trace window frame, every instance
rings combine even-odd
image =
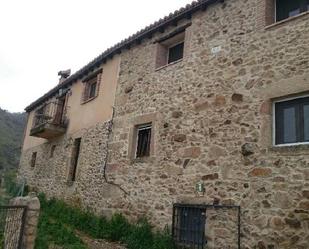
[[[183,60],[184,56],[185,42],[185,37],[183,41],[181,41],[177,42],[167,47],[167,56],[166,60],[167,64],[165,65],[168,65],[179,62],[179,61]],[[182,57],[180,59],[170,62],[169,63],[170,53],[170,49],[175,47],[180,44],[184,44],[183,45]]]
[[[158,39],[153,43],[156,44],[155,61],[155,71],[157,71],[168,66],[176,64],[182,61],[186,58],[188,47],[188,42],[190,34],[188,27],[190,27],[191,23],[188,24],[178,29],[173,32],[172,32],[165,36]],[[183,49],[182,58],[179,59],[174,61],[170,62],[169,61],[170,48],[174,47],[182,43],[183,43]]]
[[[98,96],[98,79],[99,79],[98,75],[97,75],[92,78],[84,82],[84,88],[82,96],[82,102],[83,104],[88,102],[94,99]],[[91,90],[91,86],[95,84],[96,86],[95,92],[94,96],[90,96]]]
[[[273,0],[274,2],[274,19],[273,17],[274,23],[278,23],[283,22],[286,20],[291,19],[289,18],[294,18],[307,12],[309,12],[309,5],[307,5],[307,10],[303,10],[303,12],[301,8],[300,9],[300,13],[297,14],[293,16],[289,16],[283,19],[279,20],[278,21],[277,10],[277,5],[278,0]],[[307,0],[303,0],[305,1]]]
[[[276,144],[276,120],[277,122],[276,113],[276,104],[279,103],[295,100],[309,97],[309,93],[307,94],[290,97],[282,98],[272,101],[272,145],[275,147],[283,147],[294,146],[305,145],[309,145],[309,142],[304,142],[286,143]]]
[[[50,158],[53,158],[54,156],[55,151],[57,146],[54,144],[53,144],[50,149]]]
[[[78,166],[79,165],[82,143],[82,138],[80,137],[78,137],[74,139],[71,154],[69,169],[68,176],[68,183],[69,185],[73,185],[77,180]]]
[[[35,168],[37,160],[37,155],[38,155],[37,151],[33,152],[32,151],[30,165],[31,168]]]
[[[141,125],[136,125],[135,130],[136,128],[135,137],[136,135],[135,142],[135,147],[134,158],[137,159],[149,158],[151,155],[151,145],[153,137],[153,126],[152,122],[147,122],[149,123],[139,124]],[[148,155],[140,156],[137,155],[139,142],[139,131],[144,130],[148,130],[146,129],[150,129],[150,139],[148,143]]]
[[[89,100],[95,98],[97,94],[97,80],[98,79],[94,80],[90,82],[89,81],[88,90],[88,97],[87,99]],[[93,88],[91,87],[95,86],[94,91],[92,94]]]
[[[91,101],[98,97],[100,90],[100,86],[102,78],[103,69],[101,68],[87,76],[82,79],[83,89],[81,99],[81,104],[86,104],[86,103]],[[91,90],[91,86],[93,85],[96,84],[95,95],[90,97]]]

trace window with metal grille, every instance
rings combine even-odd
[[[305,12],[309,10],[309,0],[276,0],[276,21],[280,21],[290,17],[295,16],[301,13]]]
[[[137,126],[137,140],[136,145],[137,143],[136,152],[136,158],[139,158],[151,156],[150,155],[151,136],[152,124],[150,123],[146,124],[145,124]]]
[[[179,205],[175,204],[173,212],[173,227],[172,234],[173,232],[173,237],[177,245],[181,248],[195,248],[204,249],[207,243],[205,236],[206,216],[205,212],[206,208],[202,207],[186,205]]]
[[[220,247],[213,247],[214,245],[215,237],[207,235],[206,238],[206,230],[210,231],[215,227],[209,228],[210,224],[218,228],[223,225],[227,227],[227,236],[230,235],[229,242],[228,248],[241,248],[240,232],[241,230],[241,218],[240,220],[241,210],[240,206],[230,205],[214,205],[200,204],[202,205],[194,204],[180,204],[178,203],[173,205],[172,234],[173,239],[178,249],[206,249],[206,245],[212,248],[227,248],[222,246],[222,243],[217,245]],[[228,227],[223,221],[230,218]],[[214,225],[213,221],[214,217],[219,221]]]
[[[309,142],[309,97],[302,97],[300,98],[292,99],[288,100],[278,101],[274,103],[275,117],[275,132],[274,130],[275,138],[275,145],[285,144],[304,143]]]
[[[71,164],[69,175],[69,183],[73,183],[76,179],[76,175],[78,163],[79,157],[80,152],[81,138],[76,138],[74,141],[73,147],[72,151]]]
[[[32,168],[35,167],[36,163],[37,156],[37,152],[33,152],[32,155],[31,159],[31,163],[30,164]]]
[[[184,42],[182,42],[169,48],[168,53],[168,64],[179,60],[183,58],[184,48]]]

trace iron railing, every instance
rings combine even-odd
[[[227,240],[225,248],[235,248],[240,249],[240,225],[241,227],[240,215],[241,211],[240,206],[220,205],[203,205],[181,204],[174,204],[173,207],[172,234],[173,239],[178,249],[196,249],[217,248],[223,249],[222,245],[216,246],[209,246],[206,235],[209,231],[207,230],[214,229],[212,224],[216,223],[224,226],[224,229],[228,228],[225,225],[231,217],[231,215],[228,211],[232,210],[236,211],[232,222],[234,225],[229,232],[232,233],[233,241],[231,246]],[[218,213],[210,215],[211,210]],[[219,215],[222,210],[226,215]],[[227,212],[223,210],[228,210]]]
[[[27,206],[0,206],[0,249],[22,249],[23,232],[24,230],[26,216]]]
[[[45,104],[38,109],[36,110],[33,122],[32,128],[36,128],[37,127],[48,123],[65,127],[67,123],[66,112],[66,108],[63,101],[57,101],[55,102],[50,102]]]

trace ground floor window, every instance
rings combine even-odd
[[[74,141],[72,152],[71,161],[70,169],[69,174],[69,182],[71,183],[75,182],[76,178],[76,175],[78,163],[80,151],[81,142],[81,138],[76,138]]]

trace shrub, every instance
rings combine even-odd
[[[3,248],[4,242],[4,238],[2,234],[0,232],[0,249],[5,249]]]
[[[65,248],[72,248],[77,249],[84,248],[81,241],[79,240],[74,244],[76,237],[74,233],[74,229],[82,232],[96,239],[106,239],[110,241],[118,241],[126,244],[128,249],[173,249],[174,247],[170,234],[168,233],[168,229],[162,232],[154,232],[151,226],[146,219],[142,219],[131,225],[126,218],[120,214],[114,214],[110,220],[103,217],[96,216],[91,213],[68,205],[62,201],[52,199],[47,201],[44,194],[40,194],[39,196],[41,203],[42,213],[39,224],[39,232],[37,242],[36,249],[48,248],[48,241],[60,245],[65,245]]]

